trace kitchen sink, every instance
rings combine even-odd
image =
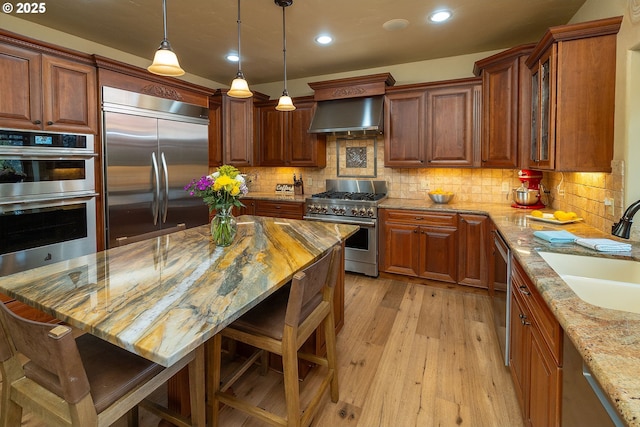
[[[605,308],[640,313],[640,262],[632,260],[605,258],[547,252],[538,252],[549,265],[569,286],[582,300],[593,305]]]

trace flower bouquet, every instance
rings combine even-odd
[[[228,165],[223,165],[216,170],[213,174],[204,176],[198,180],[194,180],[184,188],[190,195],[202,198],[209,208],[209,212],[217,212],[211,222],[211,232],[214,242],[219,246],[229,246],[234,240],[237,230],[237,224],[232,214],[232,210],[234,206],[239,207],[245,206],[238,199],[249,192],[245,182],[244,178],[235,167]]]

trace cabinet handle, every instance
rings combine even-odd
[[[37,125],[41,124],[42,123],[41,120],[35,120],[33,123]]]
[[[525,326],[531,325],[531,323],[527,321],[526,320],[526,316],[521,320],[521,324]]]
[[[415,228],[413,232],[415,233],[418,233],[418,230],[416,229]]]
[[[415,217],[414,219],[419,221],[425,219],[422,217]]]
[[[529,292],[526,286],[520,286],[519,288],[522,294],[523,293],[525,295],[531,295],[530,290]]]
[[[47,125],[52,125],[55,123],[53,121],[49,121],[48,120]]]

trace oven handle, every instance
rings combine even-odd
[[[41,197],[36,196],[27,198],[17,199],[5,198],[7,199],[0,199],[0,206],[17,205],[23,205],[63,201],[67,202],[75,200],[84,200],[98,196],[100,194],[93,192],[63,194],[61,193],[54,196],[48,195]]]
[[[377,222],[373,221],[351,220],[345,219],[321,218],[308,216],[304,216],[303,219],[308,220],[315,220],[323,222],[340,223],[354,225],[358,225],[364,227],[375,227]]]

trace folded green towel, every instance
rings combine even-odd
[[[537,237],[552,243],[570,243],[575,241],[579,238],[577,236],[567,231],[563,230],[557,231],[536,231],[532,234]]]

